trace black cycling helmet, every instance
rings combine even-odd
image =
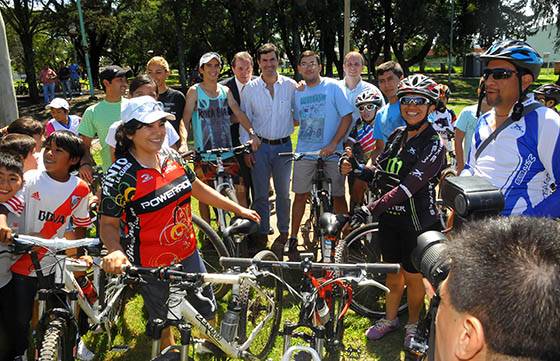
[[[488,62],[494,59],[500,59],[505,60],[513,64],[519,69],[524,69],[533,75],[534,81],[538,78],[543,62],[542,57],[527,43],[523,41],[510,39],[505,41],[496,42],[484,53],[480,56],[481,60]]]
[[[546,100],[552,99],[556,101],[556,103],[560,103],[560,86],[555,84],[545,84],[534,90],[534,94],[538,94],[544,96]]]
[[[375,91],[371,89],[366,89],[357,96],[355,100],[355,106],[358,107],[363,104],[370,104],[372,103],[378,107],[382,107],[381,106],[383,102],[381,96]]]
[[[485,53],[480,56],[481,60],[488,62],[495,59],[499,59],[507,61],[513,64],[518,71],[524,71],[530,73],[533,77],[533,81],[538,78],[543,62],[542,57],[527,43],[523,41],[510,39],[494,43]],[[519,98],[512,111],[512,119],[519,120],[522,116],[524,107],[522,103],[527,90],[523,91],[522,84],[521,75],[517,77],[518,81]]]
[[[424,96],[429,99],[432,103],[436,104],[439,97],[439,93],[438,84],[430,78],[422,74],[414,74],[400,81],[397,92],[397,96],[399,99],[407,95],[414,94]]]

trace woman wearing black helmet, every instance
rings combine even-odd
[[[398,328],[399,322],[397,316],[398,306],[406,284],[409,309],[409,319],[406,327],[405,348],[409,348],[411,339],[415,332],[420,310],[423,304],[424,292],[422,277],[411,264],[410,255],[416,244],[416,237],[425,231],[439,228],[435,190],[439,174],[445,163],[445,150],[439,136],[428,121],[428,116],[435,108],[438,97],[437,85],[432,79],[420,74],[410,76],[400,82],[397,93],[400,103],[401,115],[408,125],[396,129],[389,138],[387,143],[375,166],[370,168],[361,166],[361,178],[367,181],[377,179],[376,184],[381,185],[385,194],[379,199],[355,210],[352,219],[353,226],[365,222],[370,215],[379,216],[379,235],[381,251],[384,261],[402,264],[402,270],[397,274],[388,274],[386,284],[391,291],[387,296],[385,318],[378,320],[365,334],[370,339],[375,340]],[[356,162],[350,159],[342,161],[341,170],[344,174],[356,169]],[[381,178],[392,178],[388,183]],[[389,172],[391,177],[385,176]]]
[[[557,111],[556,107],[560,102],[560,86],[555,84],[545,84],[534,90],[536,99],[544,105],[549,108]]]

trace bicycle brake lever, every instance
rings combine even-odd
[[[210,298],[203,295],[202,293],[202,289],[201,287],[197,287],[195,290],[195,294],[200,300],[204,302],[208,302],[211,306],[211,311],[213,314],[216,310],[216,306],[214,302]]]
[[[376,287],[382,290],[387,293],[391,292],[390,291],[386,286],[374,280],[368,279],[360,279],[354,278],[352,282],[356,282],[359,287],[363,287],[372,286]]]

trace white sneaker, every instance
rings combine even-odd
[[[78,360],[83,361],[91,361],[94,359],[95,355],[93,352],[88,349],[84,342],[80,339],[79,344],[78,342],[77,354],[76,356]]]

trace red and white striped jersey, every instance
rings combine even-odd
[[[88,227],[91,223],[88,210],[88,195],[90,191],[88,186],[81,178],[71,175],[69,180],[65,182],[56,181],[49,176],[46,171],[30,170],[24,174],[25,185],[23,192],[25,204],[23,221],[19,229],[20,234],[37,234],[41,237],[46,238],[63,237],[71,218],[74,227]],[[24,275],[35,275],[30,256],[24,254],[12,267],[12,272]],[[42,250],[39,252],[43,274],[49,274],[53,265],[54,260],[43,258],[47,250]]]

